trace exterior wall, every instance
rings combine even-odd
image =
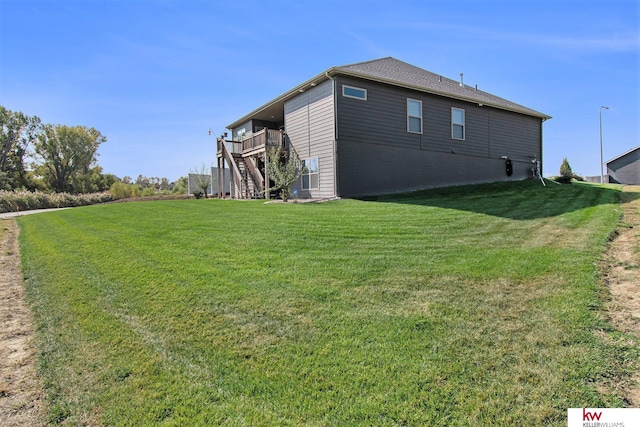
[[[252,128],[251,129],[254,133],[264,128],[273,129],[279,129],[282,124],[283,123],[271,122],[273,121],[256,120],[252,120],[251,123]]]
[[[428,188],[477,183],[524,179],[531,176],[530,163],[513,161],[513,176],[507,177],[505,160],[501,159],[422,150],[415,150],[384,145],[340,140],[338,151],[338,177],[340,197],[355,197],[368,195],[385,194],[418,190]]]
[[[285,103],[284,107],[285,125],[285,130],[289,142],[296,151],[302,161],[314,157],[318,157],[319,165],[319,189],[311,190],[302,190],[300,181],[292,186],[292,190],[296,190],[299,198],[327,198],[335,196],[335,147],[333,83],[329,80],[322,83],[315,87],[311,88]]]
[[[264,128],[275,129],[279,129],[282,123],[260,120],[252,119],[254,120],[249,120],[236,127],[231,130],[231,135],[233,140],[238,140],[238,132],[244,129],[245,131],[245,135],[248,136]]]
[[[231,131],[231,136],[234,141],[238,140],[238,132],[244,129],[246,135],[249,135],[253,130],[252,124],[252,120],[250,120],[232,129],[230,129]]]
[[[340,76],[336,78],[338,178],[338,195],[344,197],[407,191],[449,185],[521,179],[531,176],[532,159],[541,159],[541,119],[461,101],[368,81]],[[407,98],[422,100],[422,134],[407,132]],[[465,140],[452,139],[451,107],[465,109]],[[342,97],[342,84],[367,89],[367,101]],[[503,156],[507,156],[513,161],[513,176],[507,176]]]
[[[211,176],[213,187],[213,194],[217,194],[219,187],[220,183],[218,181],[218,167],[211,167]],[[223,180],[224,180],[223,184],[225,185],[224,190],[225,195],[230,193],[230,170],[226,167],[222,169],[223,173]]]
[[[632,185],[640,185],[640,147],[622,156],[607,163],[607,172],[609,176],[609,183],[616,183]]]

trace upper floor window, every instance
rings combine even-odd
[[[236,141],[241,141],[243,140],[246,133],[246,128],[242,127],[244,128],[237,129],[234,133],[235,133],[235,138],[232,138]]]
[[[367,100],[367,90],[365,89],[350,86],[344,85],[342,87],[342,93],[344,97],[353,98],[363,100]]]
[[[451,110],[452,136],[452,140],[453,139],[465,140],[465,109],[453,108]]]
[[[302,179],[302,189],[319,189],[319,166],[318,157],[314,157],[302,161],[303,165],[301,177]]]
[[[411,99],[407,99],[407,131],[413,133],[422,133],[422,101],[418,100]]]

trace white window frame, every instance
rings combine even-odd
[[[319,163],[319,159],[316,155],[316,157],[312,157],[307,159],[302,160],[303,166],[301,177],[301,181],[300,185],[302,190],[319,190],[319,170],[320,168]],[[311,172],[307,165],[314,159],[316,159],[317,171]],[[312,176],[316,176],[316,187],[312,186],[313,181]],[[309,186],[305,187],[305,177],[306,177],[308,185]]]
[[[423,117],[422,100],[407,98],[407,132],[412,133],[418,134],[422,134],[423,132]],[[419,104],[420,110],[420,116],[416,116],[410,115],[409,107],[410,103],[411,102],[416,102]],[[410,118],[419,119],[420,123],[420,129],[418,132],[410,129]]]
[[[356,99],[366,101],[367,99],[367,89],[346,85],[342,85],[342,96],[348,98]],[[363,93],[364,97],[357,96],[348,94],[345,91],[345,89],[351,89],[364,92]]]
[[[452,107],[451,110],[451,138],[457,140],[465,140],[466,136],[466,114],[465,110],[460,108]],[[454,111],[461,111],[462,113],[462,123],[455,123],[454,120]],[[454,131],[454,126],[461,126],[462,128],[462,137],[460,138],[455,136]]]

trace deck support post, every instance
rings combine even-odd
[[[265,199],[270,199],[269,179],[268,166],[269,157],[268,156],[268,144],[265,148],[264,156],[265,174],[265,183],[264,187],[265,191]]]
[[[221,158],[219,156],[217,159],[217,185],[218,183],[217,194],[218,198],[220,199],[222,198],[221,193],[221,188],[225,187],[224,186],[224,183],[221,179],[221,172],[220,174],[221,169],[220,165],[221,161],[220,162]]]

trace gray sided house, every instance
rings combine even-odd
[[[640,146],[639,146],[613,159],[606,162],[607,172],[610,183],[614,183],[632,185],[640,185]]]
[[[265,163],[269,147],[280,145],[295,151],[303,162],[303,175],[294,186],[299,198],[353,197],[409,191],[441,186],[523,179],[531,176],[538,167],[541,172],[542,144],[542,125],[550,116],[395,59],[390,57],[328,69],[228,125],[233,140],[218,141],[218,165],[220,169],[226,160],[231,169],[231,196],[241,198],[264,197],[266,193]]]

